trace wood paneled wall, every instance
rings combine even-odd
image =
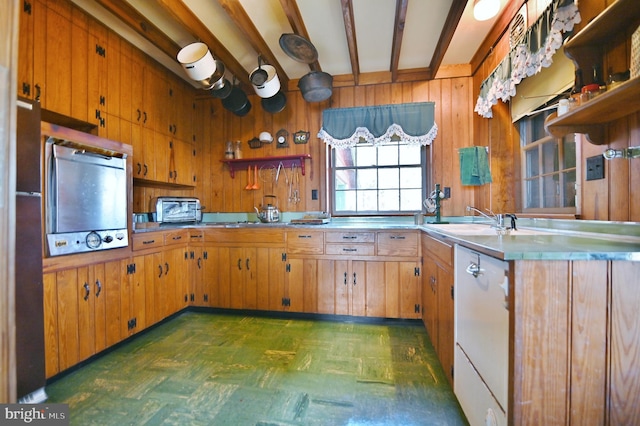
[[[463,215],[467,204],[473,204],[473,190],[460,185],[457,148],[473,145],[472,122],[472,81],[469,76],[428,81],[362,86],[336,87],[330,100],[319,103],[306,103],[298,90],[287,92],[287,106],[281,113],[271,114],[264,111],[257,96],[251,95],[252,110],[244,117],[237,117],[223,108],[219,100],[209,98],[198,100],[199,121],[204,123],[198,143],[202,161],[199,165],[203,178],[195,192],[210,212],[247,212],[260,205],[264,194],[272,194],[278,196],[278,206],[281,211],[324,211],[329,209],[327,189],[327,146],[316,136],[322,124],[322,111],[327,108],[337,108],[431,101],[435,102],[435,119],[439,129],[437,137],[429,149],[432,165],[426,184],[433,186],[436,182],[451,188],[452,199],[443,201],[443,215]],[[312,159],[306,163],[307,171],[305,176],[300,176],[301,202],[297,204],[288,202],[288,188],[282,172],[277,185],[271,180],[259,180],[261,190],[251,191],[244,189],[247,184],[247,170],[241,171],[231,178],[226,165],[222,163],[226,141],[242,141],[244,158],[276,156],[304,153],[311,155]],[[266,130],[274,136],[279,129],[285,129],[290,135],[299,130],[310,131],[310,139],[307,144],[295,145],[289,137],[289,148],[277,148],[275,143],[250,150],[246,142]],[[319,200],[311,200],[311,189],[318,190]],[[289,168],[285,175],[292,174]]]
[[[578,180],[580,199],[579,218],[593,220],[640,221],[640,173],[639,160],[614,160],[605,163],[605,179],[586,181],[586,158],[601,155],[608,148],[620,149],[640,145],[640,112],[611,123],[607,129],[608,139],[604,145],[593,145],[580,135],[577,139],[579,156],[577,160],[582,170]],[[474,197],[478,207],[491,209],[495,211],[521,211],[521,174],[519,136],[517,127],[511,123],[511,116],[508,104],[499,102],[493,108],[493,118],[485,119],[473,113],[473,133],[475,137],[475,145],[489,145],[493,184],[479,187],[475,190]],[[473,78],[473,95],[472,103],[475,105],[482,81],[492,72],[509,51],[508,39],[503,36],[495,43]],[[623,43],[617,46],[612,46],[607,55],[603,69],[607,70],[611,67],[616,70],[629,69],[630,43]],[[579,4],[582,20],[578,28],[583,26],[610,4],[614,0],[582,0]],[[531,1],[527,3],[529,10],[529,21],[534,20],[536,15],[535,2]]]

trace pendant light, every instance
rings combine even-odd
[[[474,5],[473,10],[474,18],[479,21],[484,21],[493,18],[498,12],[500,8],[500,0],[474,0]]]

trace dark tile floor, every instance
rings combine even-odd
[[[466,421],[439,364],[424,328],[416,323],[371,324],[300,319],[286,319],[186,312],[47,386],[49,402],[70,404],[71,425],[244,425],[269,426],[292,425],[465,425]]]

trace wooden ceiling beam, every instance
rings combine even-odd
[[[354,84],[358,85],[359,78],[360,74],[355,26],[352,0],[341,0],[342,10],[344,19],[344,23],[352,71]]]
[[[299,9],[295,0],[280,0],[281,5],[285,14],[294,33],[305,38],[311,42],[310,38],[303,20]],[[309,64],[310,69],[313,71],[321,71],[321,66],[317,60],[314,62]]]
[[[395,82],[398,76],[398,72],[399,60],[404,31],[408,0],[396,0],[396,5],[394,29],[392,44],[390,67],[393,82]]]
[[[161,31],[144,16],[128,3],[124,0],[96,0],[96,2],[118,18],[131,28],[158,48],[170,57],[175,59],[181,47]]]
[[[170,15],[197,39],[206,44],[215,58],[221,60],[224,64],[226,69],[236,77],[238,81],[242,83],[244,89],[252,88],[247,72],[244,68],[224,46],[183,2],[172,0],[156,0]]]
[[[249,43],[258,54],[266,63],[271,65],[275,68],[282,87],[288,87],[289,78],[271,50],[263,38],[251,19],[242,6],[237,0],[218,0],[219,4],[227,13],[230,18],[235,24],[239,31],[243,33]],[[256,65],[258,60],[256,57]]]
[[[440,66],[462,16],[468,0],[453,0],[449,13],[445,22],[433,55],[429,68],[431,72],[431,79],[433,79],[437,73]]]

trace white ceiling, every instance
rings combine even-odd
[[[135,28],[129,27],[102,6],[121,3],[132,6],[145,19],[156,27],[179,48],[191,42],[205,39],[192,28],[188,28],[172,15],[171,8],[180,3],[195,16],[233,57],[241,69],[227,64],[227,75],[243,72],[247,74],[257,66],[258,55],[273,59],[290,80],[299,79],[310,71],[310,65],[298,62],[286,55],[279,45],[280,34],[294,32],[284,5],[291,2],[298,10],[309,39],[318,51],[318,63],[322,70],[334,76],[351,74],[357,82],[352,65],[341,0],[181,0],[87,0],[71,0],[182,77],[188,80],[175,59],[165,49],[153,47],[155,43]],[[392,71],[392,49],[395,26],[396,3],[404,0],[351,0],[353,12],[359,74]],[[452,5],[461,0],[405,0],[407,4],[405,23],[398,61],[398,70],[428,70]],[[492,27],[497,17],[485,22],[475,21],[472,15],[473,0],[468,0],[450,43],[441,60],[440,67],[461,64],[468,64]],[[229,8],[244,11],[259,34],[258,40],[247,35],[247,29],[238,24],[236,13],[228,13]],[[271,51],[266,54],[256,49],[256,42],[261,42]],[[501,0],[503,10],[508,0]],[[214,56],[218,56],[216,50],[210,46]]]

